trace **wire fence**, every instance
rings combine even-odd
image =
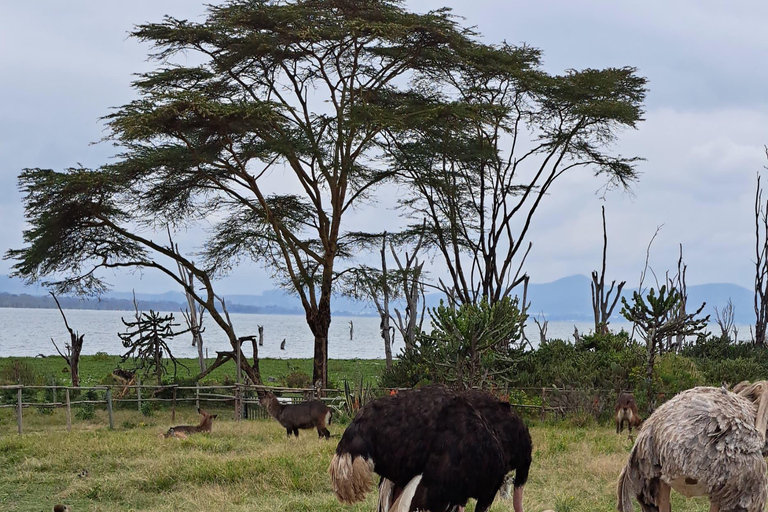
[[[241,384],[180,386],[176,385],[148,385],[139,383],[128,385],[80,387],[48,385],[43,386],[10,385],[0,387],[0,409],[15,409],[18,433],[22,434],[24,430],[24,410],[31,408],[42,410],[65,409],[67,432],[72,430],[73,408],[102,406],[106,408],[109,428],[115,428],[114,409],[124,410],[133,408],[142,413],[150,404],[163,405],[170,408],[171,421],[175,421],[177,406],[194,403],[196,409],[201,406],[231,409],[235,420],[269,418],[268,412],[259,404],[258,393],[266,391],[272,392],[284,403],[298,403],[311,399],[319,398],[333,405],[341,406],[348,398],[343,390],[335,389],[296,388]],[[550,416],[562,418],[569,414],[580,413],[602,419],[612,414],[618,395],[615,389],[589,388],[585,389],[545,387],[539,388],[529,387],[525,388],[509,388],[495,393],[522,413],[544,419]],[[369,388],[371,398],[399,392],[408,388]],[[365,405],[357,402],[356,407]]]

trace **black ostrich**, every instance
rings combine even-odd
[[[431,512],[447,512],[460,510],[471,497],[477,499],[476,512],[484,512],[490,507],[510,466],[504,445],[515,436],[497,433],[493,424],[478,409],[487,409],[491,418],[507,418],[511,412],[507,403],[505,413],[503,404],[485,393],[460,395],[442,386],[430,386],[375,400],[363,407],[342,436],[329,470],[336,495],[344,503],[360,502],[371,489],[371,472],[381,475],[379,511],[402,512],[427,509]],[[516,478],[515,511],[521,512],[522,490],[530,463],[530,437],[520,421],[528,444],[521,443],[521,451],[527,453],[527,462],[513,465],[521,478]],[[472,399],[479,399],[478,407],[471,403]]]

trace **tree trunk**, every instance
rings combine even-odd
[[[322,335],[316,334],[314,340],[313,374],[313,383],[320,381],[323,389],[327,388],[327,371],[328,347],[327,328],[326,331],[326,335]]]
[[[71,360],[70,371],[72,383],[72,387],[80,387],[79,370],[79,351],[76,357],[74,353]]]
[[[381,334],[384,341],[385,355],[386,367],[388,370],[392,368],[392,352],[391,348],[392,344],[391,333],[391,329],[389,325],[389,319],[383,319],[381,327]]]

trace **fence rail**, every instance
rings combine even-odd
[[[72,431],[72,407],[88,405],[106,405],[109,427],[114,428],[114,406],[118,404],[136,404],[138,412],[147,403],[162,403],[171,405],[171,421],[175,421],[176,405],[183,403],[194,403],[197,409],[201,403],[232,404],[235,420],[268,418],[266,410],[262,408],[254,395],[261,391],[269,391],[295,402],[317,397],[330,402],[344,401],[344,391],[339,389],[294,388],[244,384],[180,386],[176,385],[152,385],[139,383],[126,386],[118,385],[105,385],[86,387],[79,387],[52,385],[44,386],[6,385],[0,386],[0,393],[6,392],[4,402],[0,400],[0,409],[16,409],[18,434],[23,434],[23,410],[31,407],[56,409],[63,407],[66,411],[66,429]],[[576,411],[583,411],[597,416],[612,408],[617,396],[616,389],[586,388],[522,387],[503,390],[510,399],[515,392],[523,392],[527,401],[537,403],[511,403],[520,410],[537,411],[543,419],[548,413],[560,416]],[[31,392],[44,390],[51,401],[31,401],[24,396]],[[409,388],[369,388],[376,396],[401,391]],[[8,391],[16,391],[15,401],[8,396]],[[103,393],[103,398],[94,398],[91,392]]]

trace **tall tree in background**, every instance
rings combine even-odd
[[[393,0],[297,0],[292,2],[235,0],[220,6],[210,6],[206,19],[199,23],[167,17],[161,22],[139,26],[132,35],[155,46],[158,69],[142,75],[133,83],[139,98],[108,116],[112,139],[124,150],[116,164],[97,169],[61,173],[28,171],[20,180],[27,191],[28,216],[35,227],[25,234],[29,248],[8,253],[21,260],[15,273],[31,279],[98,260],[93,266],[119,266],[143,253],[150,236],[140,242],[126,224],[145,222],[151,227],[190,227],[205,218],[216,224],[205,246],[205,269],[219,276],[244,259],[253,259],[273,270],[274,277],[299,296],[314,338],[313,382],[327,383],[328,330],[331,320],[331,294],[339,258],[348,256],[342,218],[391,174],[374,167],[380,135],[427,117],[436,105],[412,84],[429,69],[454,65],[457,48],[470,46],[473,33],[458,26],[445,9],[419,16],[405,11]],[[53,193],[63,193],[74,211],[47,212],[30,205]],[[87,271],[64,281],[80,291],[93,292],[104,288],[98,275]],[[99,230],[99,237],[77,250],[52,232],[53,223],[81,240],[83,231]],[[279,190],[268,177],[283,172]],[[235,338],[229,336],[236,352],[240,350]],[[168,248],[154,246],[153,250],[162,253]],[[213,319],[224,328],[223,317]]]
[[[756,257],[755,266],[754,310],[756,315],[754,337],[754,343],[759,346],[766,346],[766,331],[768,327],[768,204],[763,204],[762,197],[761,177],[758,173],[754,206],[755,224],[755,253]],[[768,146],[765,154],[768,156]]]
[[[609,334],[608,324],[613,311],[621,296],[622,290],[627,281],[621,281],[615,291],[616,293],[611,301],[611,294],[613,293],[616,281],[612,281],[610,287],[606,293],[605,288],[605,281],[607,250],[607,232],[605,216],[605,209],[602,205],[603,248],[601,272],[593,271],[591,275],[592,281],[591,285],[592,299],[592,304],[594,316],[595,333]]]
[[[504,44],[492,47],[476,45],[460,69],[439,69],[430,79],[447,85],[432,95],[442,101],[454,101],[454,108],[440,111],[436,122],[418,125],[389,139],[393,170],[409,192],[401,201],[404,212],[418,222],[427,218],[426,243],[440,255],[449,275],[440,287],[457,303],[477,303],[481,297],[494,304],[526,280],[522,267],[531,246],[524,243],[535,212],[560,176],[582,168],[605,178],[608,186],[627,187],[638,178],[634,165],[637,158],[611,155],[608,151],[620,131],[641,122],[646,80],[636,75],[635,68],[619,68],[572,70],[561,76],[548,75],[540,67],[540,51],[527,46],[517,47]]]
[[[380,319],[380,332],[384,342],[386,366],[389,370],[392,366],[392,347],[396,328],[402,337],[406,348],[412,348],[415,342],[416,335],[422,326],[425,312],[423,279],[425,274],[423,270],[424,262],[418,259],[423,240],[423,233],[414,241],[407,236],[398,240],[384,232],[380,234],[359,234],[361,247],[369,247],[380,240],[379,252],[381,268],[376,268],[364,265],[351,269],[344,281],[344,292],[352,297],[373,302]],[[389,270],[387,254],[389,249],[397,268]],[[395,300],[404,303],[404,309],[393,304]],[[398,254],[396,246],[403,250],[404,254]]]

